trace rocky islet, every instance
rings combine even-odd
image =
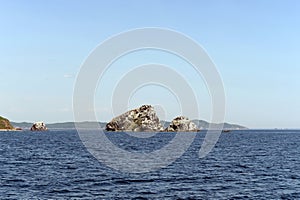
[[[165,129],[161,123],[155,111],[153,106],[149,105],[142,105],[141,107],[128,111],[114,118],[108,123],[106,125],[105,129],[108,131],[122,131],[145,132],[149,131],[154,132],[160,132],[164,131],[169,132],[192,132],[199,131],[195,123],[191,122],[187,117],[181,116],[176,118],[172,120],[171,124]]]
[[[44,122],[35,122],[30,129],[32,131],[47,131],[48,129],[45,124]]]
[[[16,130],[11,124],[9,120],[5,118],[0,116],[0,130]]]

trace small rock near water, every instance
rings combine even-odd
[[[171,124],[164,130],[167,132],[190,132],[201,131],[196,127],[198,126],[186,117],[182,116],[179,116],[172,120]]]
[[[30,130],[33,131],[44,131],[48,130],[48,129],[44,123],[45,122],[35,122],[32,126]]]

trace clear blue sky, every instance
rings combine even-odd
[[[226,92],[227,102],[226,121],[240,124],[253,128],[300,128],[300,77],[300,1],[283,0],[207,1],[178,1],[174,0],[156,1],[78,1],[74,0],[24,1],[7,1],[0,1],[0,77],[1,81],[0,114],[14,121],[33,121],[42,120],[46,122],[73,121],[72,104],[72,95],[76,76],[82,63],[92,50],[101,42],[110,36],[129,29],[145,27],[160,27],[173,29],[188,35],[204,47],[215,63],[223,79]],[[109,104],[98,105],[100,111],[104,113],[100,120],[110,120]],[[203,119],[209,120],[209,113],[204,108]],[[137,100],[132,102],[132,107],[141,102]]]

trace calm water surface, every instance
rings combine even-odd
[[[76,130],[59,130],[40,133],[36,132],[0,132],[0,199],[300,199],[300,131],[235,131],[222,135],[216,146],[208,156],[202,159],[198,159],[198,151],[205,135],[204,131],[200,132],[193,143],[185,154],[175,162],[163,169],[157,171],[141,174],[129,174],[113,170],[100,163],[85,149],[80,140]],[[142,151],[147,152],[163,147],[175,135],[171,133],[161,133],[149,139],[142,139],[129,137],[123,133],[110,133],[109,137],[112,142],[124,149],[130,151]]]

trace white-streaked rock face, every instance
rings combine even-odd
[[[135,131],[139,132],[148,131],[163,131],[163,127],[160,122],[159,118],[158,118],[154,109],[153,106],[149,105],[144,105],[136,109],[131,110],[121,115],[114,118],[108,123],[106,125],[106,130],[109,131]]]
[[[182,116],[179,116],[172,120],[171,124],[165,130],[165,131],[170,132],[194,132],[199,131],[196,124],[191,121],[186,117]]]
[[[136,109],[131,110],[114,118],[107,124],[105,129],[108,131],[123,131],[144,132],[149,131],[154,132],[158,131],[177,132],[194,132],[199,130],[195,123],[194,123],[184,116],[176,117],[166,129],[164,129],[157,116],[153,106],[149,105],[144,105]]]
[[[45,124],[43,123],[45,122],[35,122],[32,126],[30,130],[33,131],[44,131],[48,130]]]

